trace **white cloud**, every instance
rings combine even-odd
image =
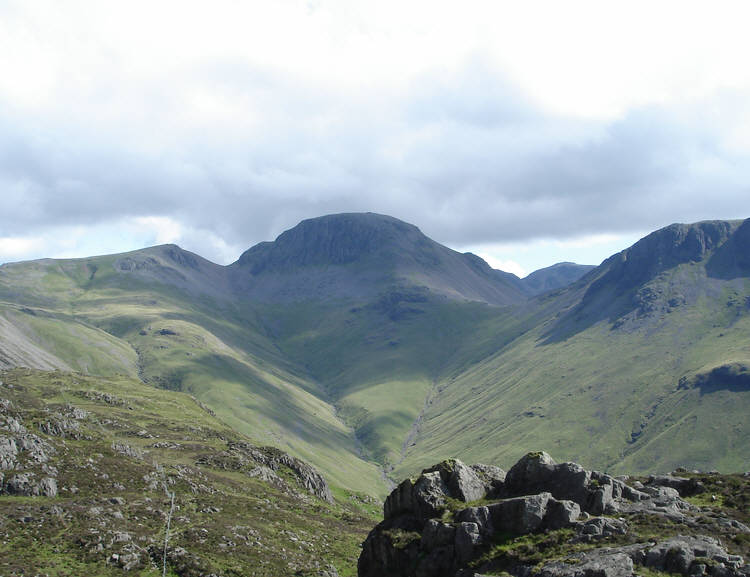
[[[494,268],[513,273],[522,278],[534,271],[561,262],[571,262],[597,265],[610,256],[632,245],[648,233],[632,233],[623,235],[609,234],[582,235],[564,239],[541,238],[522,242],[487,243],[465,246],[460,250],[464,252],[472,252],[482,257]]]
[[[183,238],[183,227],[180,223],[169,217],[149,216],[145,217],[137,217],[132,220],[136,228],[142,228],[145,234],[154,238],[158,244],[164,244],[177,243]]]
[[[490,254],[477,254],[481,257],[493,268],[514,274],[520,278],[527,276],[531,272],[522,267],[520,264],[512,260],[500,260],[495,258]]]
[[[44,246],[43,239],[35,237],[0,237],[0,263],[18,258],[30,254]]]

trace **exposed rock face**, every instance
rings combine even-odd
[[[732,234],[736,225],[722,221],[706,221],[692,224],[674,224],[649,234],[631,247],[605,261],[610,270],[590,288],[594,290],[603,285],[617,283],[621,289],[636,286],[644,283],[662,271],[682,263],[693,261],[700,261],[711,251],[726,242]]]
[[[746,247],[750,245],[750,219],[746,219],[737,229],[727,242],[716,251],[707,264],[707,272],[712,276],[725,279],[731,279],[745,277],[750,273],[750,257]]]
[[[634,568],[633,561],[626,553],[610,549],[600,549],[593,552],[571,558],[561,561],[548,564],[531,574],[535,577],[632,577]]]
[[[619,503],[623,498],[630,501],[648,500],[648,495],[631,488],[624,483],[608,475],[593,471],[588,471],[576,463],[568,463],[556,464],[546,452],[529,453],[511,468],[506,477],[505,490],[508,495],[515,495],[549,491],[556,499],[566,499],[578,503],[583,510],[595,515],[616,513],[619,509]]]
[[[506,472],[497,466],[481,464],[475,464],[470,467],[477,475],[483,484],[484,485],[485,493],[489,496],[499,495],[503,489],[506,477]]]
[[[590,515],[614,514],[653,515],[657,518],[685,523],[696,509],[679,496],[699,492],[702,488],[690,479],[671,476],[652,476],[640,491],[606,474],[587,470],[574,463],[556,463],[546,452],[528,453],[505,474],[502,470],[484,465],[467,466],[457,460],[449,460],[424,470],[418,478],[404,480],[385,501],[384,520],[367,536],[358,564],[358,577],[482,577],[473,568],[495,572],[502,570],[519,577],[631,577],[637,573],[637,565],[688,576],[707,575],[739,577],[750,575],[750,569],[739,556],[729,555],[716,540],[705,536],[678,537],[658,543],[641,543],[592,549],[553,562],[497,566],[491,557],[476,562],[500,538],[569,529],[573,531],[559,533],[572,543],[596,547],[599,542],[626,535],[630,527],[626,519]],[[476,506],[455,506],[479,499],[484,500]]]
[[[50,477],[46,477],[38,481],[36,479],[34,473],[19,473],[10,477],[3,485],[4,492],[11,495],[30,496],[44,496],[53,497],[57,496],[58,490],[56,479]]]
[[[250,451],[253,457],[257,462],[264,464],[274,471],[278,470],[282,466],[289,468],[296,476],[299,482],[307,491],[320,498],[329,502],[334,502],[330,489],[325,480],[315,468],[305,462],[298,459],[280,450],[270,447],[265,447],[261,450],[256,448]],[[247,446],[244,442],[238,445]]]
[[[467,502],[483,498],[487,492],[484,484],[475,470],[467,466],[460,461],[456,460],[449,460],[441,463],[427,470],[429,472],[438,472],[443,482],[447,487],[451,495],[462,501]]]
[[[10,414],[14,405],[8,400],[0,398],[0,495],[4,494],[24,496],[43,496],[56,497],[58,492],[57,480],[53,475],[57,475],[56,468],[48,466],[48,461],[56,452],[55,448],[46,441],[36,435],[29,432],[19,415]]]
[[[739,556],[728,554],[715,538],[704,536],[680,536],[637,551],[634,557],[640,564],[650,568],[686,575],[738,575],[743,565],[743,559]],[[744,570],[750,570],[746,565]]]
[[[0,470],[9,470],[14,468],[18,452],[17,444],[13,438],[4,437],[0,437]]]
[[[290,470],[297,482],[303,489],[319,498],[333,503],[333,499],[330,489],[325,480],[318,471],[308,464],[274,447],[259,447],[243,442],[230,442],[226,451],[201,457],[199,463],[223,469],[232,469],[246,472],[249,476],[259,478],[289,491],[289,487],[276,473],[282,467]]]
[[[685,497],[705,492],[705,488],[698,480],[670,475],[651,475],[648,480],[648,485],[669,487],[678,491],[679,495]]]
[[[465,502],[469,502],[502,492],[502,487],[506,472],[497,467],[482,465],[467,466],[459,460],[451,459],[440,463],[426,470],[415,480],[408,479],[402,482],[386,499],[384,507],[384,518],[389,519],[404,514],[410,514],[422,520],[435,516],[445,504],[447,497]]]

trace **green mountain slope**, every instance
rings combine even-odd
[[[730,279],[716,273],[716,259],[729,260],[722,250],[730,241],[736,245],[740,264],[750,245],[741,241],[750,223],[704,223],[668,227],[649,236],[611,259],[562,293],[543,298],[556,311],[505,348],[440,384],[401,469],[406,472],[464,450],[473,459],[509,464],[529,447],[552,446],[568,459],[586,459],[609,471],[670,470],[680,464],[704,469],[743,470],[749,466],[747,448],[750,444],[747,414],[750,403],[750,280],[734,260],[721,269],[735,271]]]
[[[14,364],[42,368],[71,369],[106,375],[121,373],[138,377],[155,386],[189,392],[214,408],[226,422],[259,443],[280,446],[324,469],[332,482],[356,489],[383,492],[377,466],[360,458],[358,443],[349,427],[339,419],[317,383],[306,377],[280,356],[274,343],[264,336],[254,319],[253,311],[235,304],[221,282],[222,267],[211,265],[208,274],[191,266],[199,258],[169,245],[122,255],[58,261],[46,260],[0,267],[0,310],[5,324],[20,327],[2,347],[4,357],[19,358]],[[12,353],[29,342],[44,351],[45,355]],[[25,336],[23,342],[15,336],[20,330]]]

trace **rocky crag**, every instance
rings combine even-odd
[[[384,506],[384,520],[367,536],[358,565],[359,577],[478,577],[484,573],[531,577],[628,577],[636,575],[666,575],[739,577],[750,575],[750,566],[742,559],[750,544],[750,529],[743,521],[748,521],[748,475],[732,477],[688,472],[637,479],[618,478],[586,469],[575,463],[555,463],[546,452],[528,453],[507,472],[489,465],[466,465],[457,460],[448,460],[423,471],[416,479],[406,479],[389,495]]]

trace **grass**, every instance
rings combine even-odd
[[[401,456],[401,440],[405,438],[418,416],[425,398],[431,387],[431,383],[425,379],[410,381],[391,381],[375,384],[357,391],[340,399],[338,403],[343,413],[356,413],[358,408],[364,410],[365,414],[361,419],[353,419],[353,424],[374,458],[383,463],[397,463]],[[401,409],[396,410],[396,403]]]
[[[42,372],[20,369],[0,374],[0,397],[12,401],[11,414],[56,450],[48,464],[57,468],[59,494],[56,498],[0,495],[0,573],[4,575],[39,574],[122,575],[122,570],[111,556],[126,554],[130,545],[136,546],[142,560],[130,573],[143,576],[160,575],[164,525],[169,504],[162,481],[176,494],[176,510],[172,524],[170,575],[189,575],[198,570],[233,575],[317,574],[318,567],[335,566],[341,575],[355,576],[359,545],[380,514],[380,503],[367,495],[334,486],[335,503],[330,504],[315,498],[296,485],[290,472],[278,471],[291,490],[263,482],[242,472],[201,464],[201,457],[224,452],[229,441],[245,439],[186,394],[156,389],[126,377],[106,378],[59,372]],[[70,404],[88,412],[75,436],[56,437],[42,434],[38,425],[55,417]],[[143,458],[124,456],[117,447],[125,445],[135,448]],[[43,475],[38,466],[27,464],[27,469]],[[181,558],[175,551],[178,546],[187,552]]]
[[[489,565],[493,571],[500,571],[511,568],[519,564],[536,565],[543,561],[548,562],[590,547],[582,545],[572,546],[569,542],[573,536],[573,531],[568,529],[561,529],[544,533],[535,533],[518,536],[500,533],[493,535],[494,543],[489,546],[486,552],[471,562],[470,566],[477,568]]]
[[[508,467],[530,449],[543,448],[559,460],[572,460],[614,473],[665,472],[680,466],[728,471],[744,470],[750,466],[744,447],[750,443],[750,431],[746,426],[746,409],[750,391],[719,389],[710,392],[679,388],[679,379],[726,363],[748,360],[746,335],[750,327],[748,310],[726,312],[726,284],[705,279],[704,291],[678,313],[665,313],[614,329],[605,320],[559,342],[544,342],[545,326],[533,328],[506,347],[457,374],[438,379],[432,402],[424,415],[420,434],[395,476],[405,475],[439,460],[456,455],[469,462],[487,462]]]

